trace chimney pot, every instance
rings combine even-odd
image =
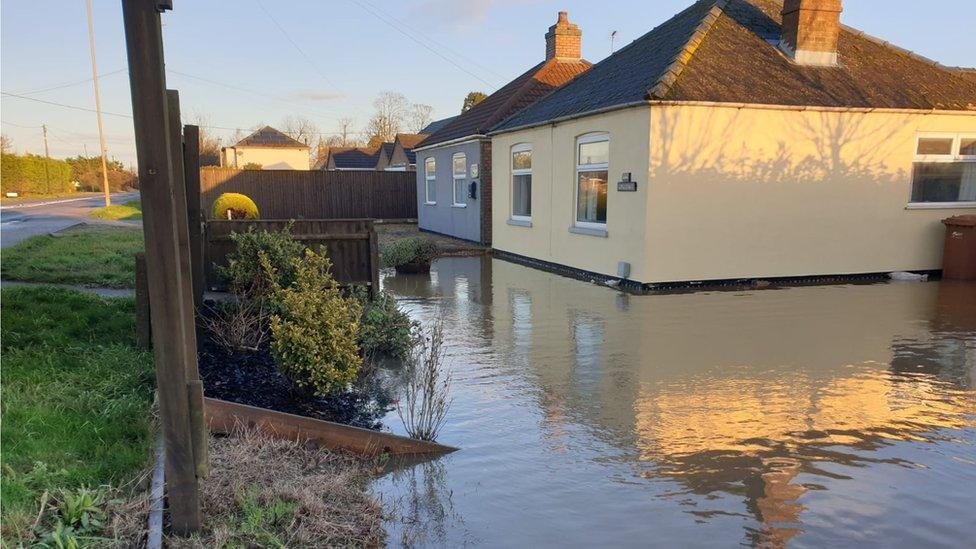
[[[783,21],[780,48],[798,64],[816,66],[837,66],[837,48],[840,31],[840,15],[842,11],[842,0],[784,0],[782,15]]]
[[[581,59],[581,32],[578,26],[569,21],[567,11],[559,11],[556,24],[550,27],[546,35],[546,60],[558,59],[577,60]]]

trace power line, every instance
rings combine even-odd
[[[297,43],[267,9],[263,5],[260,0],[255,0],[260,9],[265,13],[272,22],[305,60],[321,78],[329,84],[332,88],[341,93],[339,87],[327,77]]]
[[[23,95],[6,92],[0,92],[0,95],[51,105],[66,108],[88,112],[98,112],[94,109],[77,106],[25,96]],[[102,111],[103,114],[112,116],[128,118],[132,118],[132,115],[128,114],[115,113],[106,111]]]
[[[20,92],[25,95],[33,95],[75,86],[90,82],[94,79],[90,77],[85,79],[58,84],[45,88],[30,91]],[[124,72],[128,72],[126,68],[116,70],[97,75],[101,78]]]
[[[363,3],[358,0],[349,0],[359,6],[378,19],[409,39],[433,53],[467,74],[475,78],[494,90],[496,86],[443,54],[442,52],[427,44],[412,35],[385,18],[378,10],[375,10],[370,6]]]
[[[317,113],[321,116],[331,116],[335,114],[334,112],[329,114],[308,109],[306,105],[279,97],[274,95],[245,88],[238,86],[232,85],[179,71],[169,69],[167,72],[202,82],[241,92],[263,97],[278,101],[287,104],[300,107],[309,112]]]
[[[506,78],[504,75],[480,63],[476,60],[466,56],[451,48],[453,47],[444,44],[427,35],[422,33],[402,20],[396,19],[391,16],[387,15],[390,20],[408,29],[416,35],[418,35],[423,39],[440,48],[449,52],[459,59],[463,60],[469,64],[491,73],[500,78]],[[361,0],[366,4],[378,11],[382,13],[380,8],[367,0]]]
[[[16,127],[28,129],[38,129],[41,127],[34,125],[34,126],[18,124],[6,121],[0,121],[0,123]]]

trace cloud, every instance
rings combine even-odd
[[[428,16],[434,14],[436,18],[454,27],[463,28],[479,24],[483,21],[488,10],[494,5],[499,4],[498,0],[425,0],[414,11]]]
[[[291,94],[291,97],[301,100],[314,101],[335,101],[344,99],[344,94],[335,92],[302,91],[298,91]]]

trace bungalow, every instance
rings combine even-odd
[[[328,155],[328,159],[323,165],[322,169],[328,170],[351,171],[372,171],[376,170],[380,155],[380,148],[372,147],[334,147],[329,150]]]
[[[378,171],[383,171],[389,169],[392,154],[394,147],[394,143],[385,142],[380,145],[377,155],[377,161],[374,169]]]
[[[265,126],[249,135],[235,144],[221,149],[220,162],[222,167],[241,169],[248,165],[257,166],[267,170],[310,170],[310,146],[294,139],[280,131],[269,126]]]
[[[560,12],[557,23],[551,27],[546,35],[546,59],[495,92],[478,104],[436,130],[414,148],[422,165],[417,170],[419,229],[486,244],[491,242],[492,171],[489,166],[492,144],[486,133],[491,127],[589,69],[591,64],[581,58],[581,32],[577,26],[569,22],[566,12]]]
[[[391,157],[388,165],[385,169],[389,171],[416,171],[416,154],[413,150],[415,146],[429,136],[423,134],[397,134],[392,145]]]
[[[939,270],[944,230],[940,219],[976,210],[976,79],[840,24],[841,0],[701,0],[598,64],[573,81],[495,126],[492,131],[493,245],[498,255],[541,267],[604,280],[620,278],[652,288],[686,282],[879,273],[897,270]]]

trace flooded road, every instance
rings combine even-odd
[[[383,282],[422,323],[444,320],[446,359],[453,372],[453,405],[439,440],[463,449],[435,462],[402,469],[378,480],[375,490],[397,517],[387,522],[391,545],[461,546],[794,547],[972,547],[976,523],[976,284],[922,283],[823,286],[770,290],[631,297],[602,287],[487,258],[452,258],[437,260],[431,275],[388,276]],[[403,430],[394,411],[384,422],[395,433]]]

